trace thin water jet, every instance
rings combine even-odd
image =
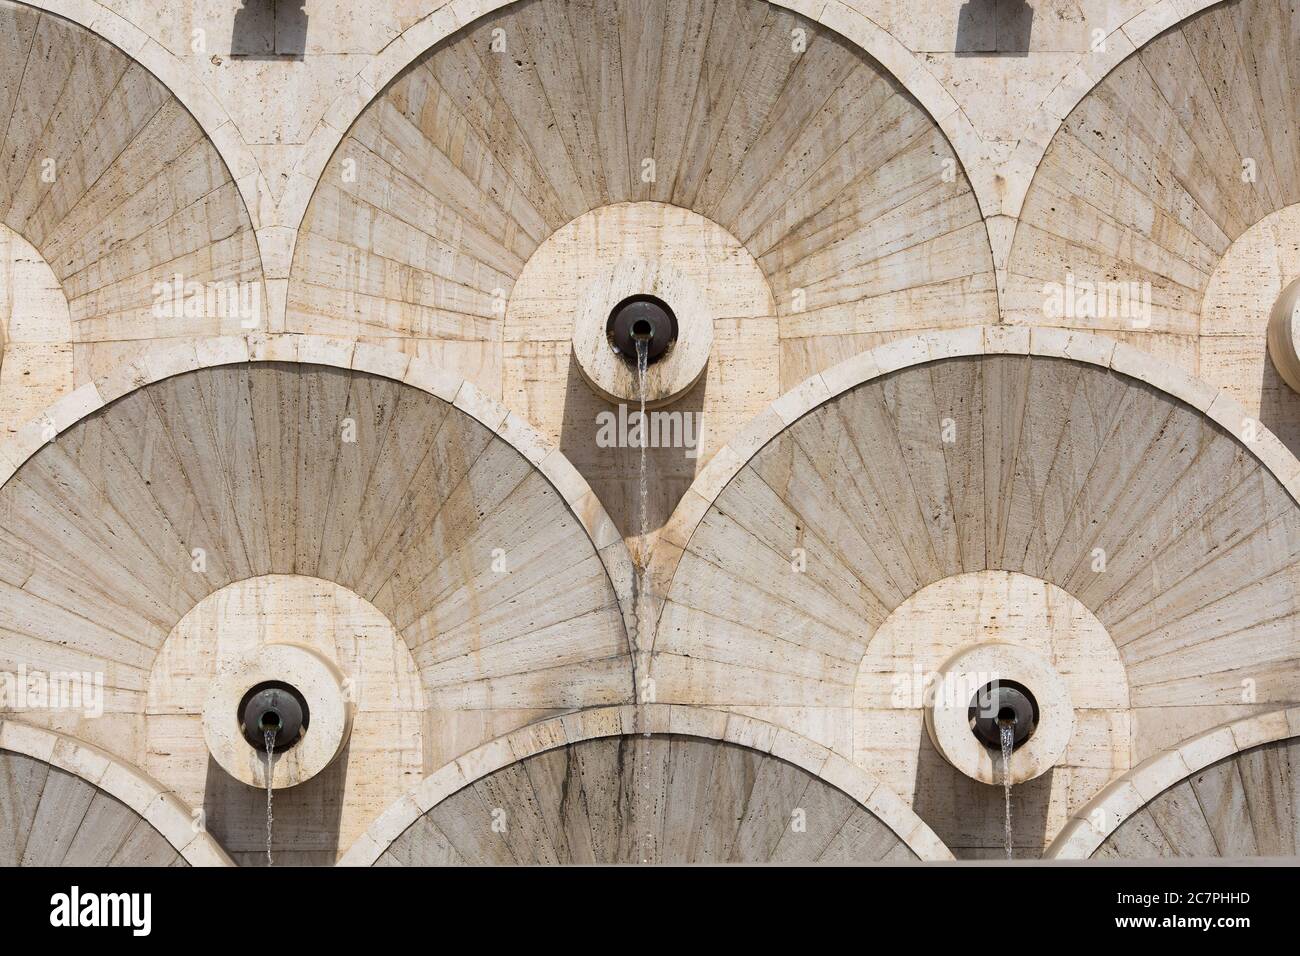
[[[272,842],[273,832],[274,759],[277,748],[282,753],[298,744],[310,723],[310,711],[304,696],[294,686],[278,681],[270,681],[255,685],[244,694],[237,709],[237,716],[245,739],[251,746],[265,753],[266,828],[265,846],[267,865],[273,866]]]
[[[273,866],[272,847],[273,819],[273,765],[276,736],[280,728],[278,722],[273,726],[267,726],[264,730],[264,744],[266,755],[266,770],[265,774],[266,788],[266,857],[268,867]]]
[[[1025,686],[1014,681],[998,680],[982,686],[971,701],[968,713],[971,732],[985,747],[999,755],[1004,804],[1004,849],[1007,860],[1013,859],[1012,778],[1011,760],[1014,751],[1027,742],[1037,729],[1040,715],[1037,701],[1033,693]]]
[[[639,320],[631,325],[636,356],[639,409],[639,438],[638,519],[640,568],[638,589],[640,602],[637,616],[638,646],[644,647],[648,622],[646,622],[649,566],[648,551],[648,476],[647,461],[648,429],[646,419],[646,381],[651,345],[652,327],[644,320]],[[644,731],[642,776],[648,799],[650,785],[650,748],[648,742],[651,736],[648,726]],[[642,863],[651,862],[643,841],[641,856]]]
[[[1007,860],[1013,859],[1013,850],[1011,796],[1012,786],[1010,763],[1015,744],[1015,721],[999,719],[999,727],[1002,763],[1002,774],[1004,797],[1004,827],[1005,833],[1004,846]]]

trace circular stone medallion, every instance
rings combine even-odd
[[[647,407],[661,406],[687,393],[704,374],[713,343],[714,319],[697,287],[686,275],[668,262],[626,258],[616,263],[609,273],[588,284],[581,294],[573,334],[574,357],[584,378],[599,395],[614,403],[638,401],[640,393],[635,355],[620,355],[610,337],[611,319],[617,307],[633,298],[658,299],[667,305],[676,321],[676,340],[646,370],[645,390]]]
[[[1022,646],[993,642],[971,646],[952,656],[939,670],[925,712],[926,728],[936,749],[953,766],[971,778],[993,785],[1004,782],[1001,751],[985,744],[977,734],[977,710],[983,697],[981,692],[992,682],[1003,682],[1028,689],[1026,696],[1036,706],[1037,716],[1033,730],[1015,749],[1010,758],[1011,784],[1032,780],[1053,767],[1063,755],[1073,732],[1073,709],[1065,682],[1047,660]]]
[[[203,708],[204,737],[209,751],[223,769],[241,782],[258,787],[266,787],[267,754],[263,748],[252,745],[245,732],[246,709],[259,690],[273,684],[292,688],[301,699],[310,718],[289,748],[272,754],[272,788],[288,788],[309,780],[328,766],[339,754],[351,730],[352,708],[343,691],[343,674],[320,654],[304,646],[286,643],[263,645],[251,653],[238,658],[218,672]]]

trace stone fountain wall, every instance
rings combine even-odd
[[[893,691],[969,643],[1018,642],[1049,659],[1070,687],[1075,725],[1062,761],[1021,792],[1019,854],[1084,845],[1110,856],[1204,845],[1202,824],[1177,818],[1188,789],[1221,808],[1265,794],[1280,775],[1299,686],[1299,397],[1275,373],[1264,342],[1270,308],[1300,272],[1287,231],[1300,200],[1291,13],[1265,1],[1038,3],[1029,29],[966,2],[921,6],[884,0],[612,3],[321,0],[268,35],[247,4],[0,0],[0,113],[6,169],[0,182],[0,667],[103,673],[103,715],[30,705],[0,711],[0,800],[34,810],[0,845],[12,860],[259,859],[262,803],[209,760],[200,729],[203,691],[235,651],[299,640],[326,654],[356,687],[357,731],[326,780],[278,798],[283,862],[485,859],[585,858],[557,784],[663,793],[616,821],[599,799],[609,858],[634,859],[627,826],[689,806],[653,845],[683,859],[983,855],[1001,848],[1000,793],[959,775],[926,742],[920,708]],[[698,381],[660,409],[672,440],[649,451],[649,533],[638,536],[638,452],[574,358],[585,307],[613,277],[654,272],[712,337]],[[1250,719],[1279,722],[1265,752],[1237,746],[1204,781],[1130,782],[1149,761]],[[491,810],[508,807],[552,828],[496,839]],[[776,832],[799,809],[824,843],[795,851]],[[711,821],[749,793],[764,810],[730,835]],[[1254,846],[1280,846],[1287,825],[1261,809]],[[195,810],[217,851],[175,823]],[[36,822],[84,804],[77,829]]]

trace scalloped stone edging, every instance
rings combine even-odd
[[[909,805],[865,771],[821,745],[782,728],[749,717],[690,706],[653,704],[639,708],[634,705],[609,706],[571,713],[526,726],[484,744],[441,767],[388,807],[337,861],[340,866],[370,866],[418,818],[447,797],[495,771],[545,751],[590,739],[633,734],[678,734],[722,741],[766,753],[792,763],[843,792],[880,818],[922,861],[953,860],[951,852]]]
[[[373,344],[319,335],[279,333],[255,333],[165,341],[154,345],[135,359],[80,387],[59,400],[0,444],[0,486],[4,485],[33,454],[76,422],[140,387],[183,373],[221,365],[273,361],[353,369],[395,380],[426,392],[470,415],[526,458],[549,481],[583,527],[604,566],[620,606],[631,652],[635,649],[634,570],[630,552],[601,502],[575,467],[533,427],[467,380],[445,372],[437,364]]]
[[[1148,758],[1103,789],[1075,812],[1044,853],[1043,859],[1087,860],[1123,822],[1166,790],[1213,763],[1263,744],[1300,735],[1300,707],[1292,705],[1218,725]]]
[[[415,61],[439,43],[483,17],[511,4],[515,0],[450,0],[411,25],[375,55],[347,89],[325,111],[293,171],[292,180],[281,201],[282,219],[288,219],[295,230],[299,228],[321,175],[349,129],[374,98]],[[838,34],[874,59],[914,97],[947,137],[973,186],[985,145],[974,125],[944,85],[930,72],[923,60],[893,35],[859,11],[835,0],[772,0],[777,4]],[[996,186],[991,169],[985,181],[975,188],[978,202],[993,209]]]
[[[70,736],[5,718],[0,720],[0,749],[22,754],[45,762],[73,774],[121,801],[148,821],[188,863],[195,866],[234,866],[233,862],[215,839],[205,831],[194,827],[195,817],[191,808],[173,792],[165,790],[157,781],[110,754]]]
[[[1260,422],[1248,414],[1230,395],[1139,349],[1102,336],[1054,327],[997,325],[928,332],[896,340],[859,354],[810,377],[777,399],[720,449],[698,474],[661,531],[648,571],[655,622],[670,590],[677,564],[701,520],[725,487],[758,452],[786,428],[816,408],[859,385],[889,373],[915,365],[957,357],[1006,354],[1059,358],[1100,366],[1138,380],[1193,407],[1234,436],[1286,490],[1293,500],[1300,504],[1300,461]]]

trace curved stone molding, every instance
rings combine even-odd
[[[160,338],[228,333],[268,327],[260,249],[248,206],[237,182],[241,172],[228,166],[207,130],[167,86],[133,55],[160,46],[138,35],[128,43],[129,28],[109,32],[109,40],[76,23],[9,0],[0,0],[0,27],[19,56],[5,53],[0,82],[7,90],[3,149],[7,159],[5,182],[0,188],[0,219],[39,250],[61,284],[68,303],[77,378],[82,382],[138,352],[145,343]]]
[[[882,65],[812,20],[760,0],[724,0],[699,8],[678,0],[654,0],[619,26],[616,10],[581,17],[559,0],[529,0],[494,9],[421,51],[360,110],[317,177],[298,233],[287,296],[286,329],[335,335],[402,338],[493,390],[507,352],[501,331],[501,309],[528,260],[549,236],[594,208],[631,201],[669,202],[709,218],[745,244],[770,283],[791,381],[860,347],[851,344],[872,333],[993,321],[997,310],[992,256],[978,201],[944,131]],[[698,77],[730,77],[739,49],[744,49],[745,75],[766,77],[743,88],[735,77],[704,85]],[[541,347],[547,386],[565,381]],[[647,46],[636,38],[670,23],[662,42]],[[477,157],[493,156],[494,180],[485,180]],[[485,113],[473,106],[482,100],[509,106]],[[503,37],[510,52],[492,52],[493,37]],[[596,61],[627,66],[599,72]],[[807,48],[790,45],[802,30]],[[457,22],[444,7],[445,26]],[[464,132],[448,139],[450,124]]]
[[[281,221],[299,228],[316,185],[349,128],[374,97],[428,50],[477,20],[511,4],[515,0],[451,0],[406,28],[375,57],[349,90],[339,96],[327,110],[295,168],[293,179],[282,202]],[[939,124],[968,171],[982,170],[983,141],[964,111],[919,58],[892,35],[863,14],[844,3],[812,0],[772,0],[772,5],[792,10],[839,33],[883,65]],[[990,172],[974,184],[983,209],[996,209],[996,184]]]
[[[599,277],[581,294],[573,331],[573,354],[578,369],[597,394],[611,403],[636,402],[642,395],[635,355],[628,361],[612,350],[606,330],[611,311],[620,303],[636,295],[651,295],[670,305],[679,327],[676,342],[664,357],[644,370],[644,398],[647,409],[660,408],[686,395],[704,375],[713,348],[715,316],[708,308],[702,290],[683,272],[670,263],[644,259],[618,261],[607,276]]]
[[[46,261],[30,243],[7,226],[0,224],[0,274],[6,278],[0,285],[0,432],[11,432],[75,387],[74,350],[68,305],[62,286]]]
[[[1300,313],[1296,310],[1300,300],[1300,279],[1295,279],[1283,290],[1272,311],[1267,331],[1268,354],[1279,374],[1292,390],[1300,393],[1300,357],[1297,353],[1297,346],[1300,342]]]
[[[332,660],[310,647],[288,642],[267,644],[225,663],[213,677],[203,710],[203,731],[209,754],[231,776],[250,787],[284,789],[300,785],[318,775],[336,759],[350,738],[355,711],[353,696],[345,687],[345,676]],[[240,721],[240,703],[254,687],[273,682],[287,684],[301,694],[310,723],[292,747],[274,753],[269,770],[266,754],[249,745]]]
[[[285,643],[307,644],[345,673],[354,710],[345,767],[335,763],[316,782],[275,793],[275,845],[293,854],[294,848],[313,848],[314,857],[291,855],[292,861],[333,863],[339,846],[346,847],[364,830],[373,817],[446,756],[425,756],[425,748],[438,753],[442,721],[430,733],[426,701],[418,667],[407,643],[384,614],[353,591],[326,580],[298,575],[268,575],[243,579],[204,598],[177,623],[160,648],[149,673],[143,725],[133,736],[146,745],[140,767],[191,805],[206,807],[210,832],[237,862],[260,862],[265,854],[265,835],[248,826],[242,814],[225,812],[230,807],[248,807],[246,783],[228,774],[210,774],[202,716],[204,696],[218,672],[241,657]],[[332,852],[321,846],[322,819],[337,818],[337,843]]]
[[[224,106],[176,55],[143,32],[140,28],[98,0],[17,0],[23,5],[45,11],[77,24],[115,46],[150,72],[178,99],[207,135],[221,155],[243,197],[243,201],[255,230],[263,227],[261,196],[268,190],[256,156],[246,143]]]
[[[1104,789],[1075,812],[1044,854],[1047,859],[1088,859],[1128,819],[1167,790],[1214,763],[1264,744],[1300,736],[1300,706],[1269,711],[1220,725],[1150,757]]]
[[[226,365],[259,362],[283,362],[319,365],[371,373],[420,389],[465,412],[521,454],[544,475],[582,525],[601,558],[620,603],[629,634],[635,633],[632,602],[633,568],[630,553],[602,505],[578,471],[528,423],[482,393],[473,383],[443,371],[433,363],[369,344],[312,335],[277,335],[253,334],[156,343],[132,361],[70,393],[0,444],[0,488],[39,449],[85,417],[141,387],[187,372]]]
[[[1024,649],[1046,660],[1065,680],[1069,701],[1074,727],[1065,755],[1052,755],[1053,774],[1020,790],[1020,811],[1013,821],[1013,845],[1021,855],[1041,853],[1044,833],[1065,824],[1065,807],[1081,793],[1088,795],[1131,767],[1130,691],[1119,649],[1095,615],[1075,597],[1047,581],[1014,571],[967,571],[926,585],[893,610],[871,637],[857,670],[851,715],[853,726],[851,759],[858,765],[872,770],[896,793],[913,795],[914,808],[956,852],[981,838],[990,853],[1002,845],[1004,834],[978,829],[978,815],[967,812],[987,799],[987,782],[1001,786],[1001,773],[977,783],[979,762],[967,766],[974,774],[957,771],[928,734],[925,711],[944,704],[969,704],[974,690],[960,679],[944,680],[939,670],[956,655],[994,643]],[[974,742],[967,712],[959,734]],[[1044,699],[1034,686],[1029,687],[1040,705],[1040,720]],[[1013,673],[1001,671],[995,677],[1024,681]],[[1032,738],[1017,754],[1035,743]]]
[[[0,751],[9,751],[37,759],[72,774],[113,797],[140,815],[192,866],[233,866],[232,862],[218,843],[206,831],[193,826],[197,818],[192,810],[172,792],[163,789],[156,781],[102,750],[83,743],[75,738],[22,723],[9,717],[0,718]]]
[[[647,372],[647,405],[652,408],[681,397],[705,375],[704,414],[736,417],[762,408],[764,391],[752,378],[736,383],[715,367],[743,354],[746,364],[768,370],[777,366],[779,345],[772,292],[759,265],[741,242],[716,223],[685,208],[651,200],[604,205],[581,215],[547,237],[529,257],[512,289],[504,316],[503,394],[542,431],[556,439],[583,416],[594,417],[606,402],[636,404],[638,393],[634,363],[612,352],[607,326],[612,308],[629,295],[656,294],[672,308],[679,328],[676,346]],[[597,394],[586,401],[567,386],[570,365],[574,362]],[[544,384],[538,381],[538,358],[544,354],[556,367],[556,375]],[[716,355],[711,375],[704,367]],[[620,476],[635,481],[635,469]],[[768,402],[777,394],[772,380]]]
[[[1019,216],[1033,177],[1052,139],[1074,107],[1122,61],[1166,30],[1223,0],[1158,0],[1105,35],[1102,43],[1065,75],[1044,101],[1005,164],[1005,190],[1001,198],[999,213],[1015,218]]]
[[[1185,737],[1206,722],[1243,712],[1237,668],[1255,665],[1261,705],[1289,703],[1294,610],[1289,579],[1300,542],[1300,462],[1224,395],[1131,347],[1098,337],[1053,329],[992,327],[928,334],[888,344],[826,371],[779,399],[704,468],[652,552],[645,620],[656,622],[645,673],[655,681],[658,701],[724,709],[778,722],[847,756],[854,755],[854,672],[875,629],[917,589],[962,571],[1003,570],[1036,576],[1068,592],[1096,616],[1119,651],[1131,694],[1089,715],[1091,745],[1068,749],[1062,771],[1025,786],[1023,845],[1039,852],[1074,808],[1173,728]],[[910,791],[925,804],[941,803],[943,772],[909,715],[899,714],[889,733],[894,746],[914,749],[925,785]],[[973,816],[917,807],[955,852],[977,852],[993,844]],[[1128,727],[1131,707],[1173,708],[1194,703],[1222,705],[1220,715],[1185,707],[1172,728]],[[1047,800],[1057,785],[1074,797]],[[1137,443],[1144,452],[1126,457],[1120,450]]]
[[[1227,391],[1251,413],[1257,415],[1293,452],[1300,449],[1300,361],[1296,359],[1295,343],[1300,325],[1295,320],[1296,279],[1300,277],[1300,253],[1291,238],[1300,227],[1300,202],[1271,213],[1235,238],[1212,272],[1202,297],[1195,366],[1198,377]]]
[[[107,690],[100,719],[49,707],[31,713],[31,722],[72,732],[144,767],[147,746],[184,754],[203,753],[194,722],[175,712],[146,738],[145,704],[154,663],[178,621],[210,594],[235,582],[266,574],[299,574],[330,580],[366,598],[393,623],[416,664],[426,707],[413,721],[394,714],[379,735],[422,733],[420,765],[402,765],[395,780],[349,789],[349,771],[370,766],[374,735],[351,736],[355,758],[336,760],[277,804],[281,833],[310,833],[286,862],[329,862],[412,777],[522,724],[574,710],[632,700],[637,666],[630,625],[632,569],[625,547],[585,483],[532,429],[461,380],[382,348],[345,342],[253,336],[158,346],[135,364],[81,390],[48,417],[50,441],[5,443],[3,588],[17,615],[4,640],[8,656],[38,670],[103,672]],[[257,791],[221,776],[199,785],[211,814],[255,800]],[[235,837],[214,826],[237,859],[256,862],[246,831]],[[155,772],[194,797],[192,766]],[[312,814],[324,824],[310,831],[302,819]],[[345,810],[338,796],[358,794]]]
[[[1001,282],[1003,319],[1105,331],[1170,356],[1192,370],[1198,366],[1198,341],[1221,330],[1206,330],[1201,307],[1211,276],[1233,242],[1270,214],[1300,200],[1300,169],[1292,156],[1290,119],[1276,104],[1291,102],[1288,75],[1295,55],[1288,41],[1296,13],[1269,0],[1235,0],[1209,5],[1195,1],[1150,12],[1134,32],[1141,42],[1110,47],[1094,73],[1066,96],[1060,87],[1053,96],[1065,110],[1033,165]],[[1097,286],[1099,307],[1084,303],[1062,315],[1058,299],[1047,290],[1072,284]],[[1135,293],[1144,301],[1134,310],[1123,301]]]
[[[972,733],[970,712],[976,694],[991,681],[1008,680],[1026,686],[1033,696],[1039,712],[1035,733],[1011,754],[1009,774],[1011,784],[1023,784],[1051,770],[1063,757],[1075,729],[1075,708],[1065,681],[1050,661],[1019,645],[992,642],[967,647],[944,663],[938,671],[935,697],[925,711],[925,725],[935,749],[962,774],[987,785],[1002,785],[1008,774],[1000,754],[983,744]]]
[[[506,402],[563,451],[589,481],[635,551],[641,526],[640,472],[642,459],[629,416],[635,421],[636,395],[613,406],[575,374],[578,302],[607,282],[611,272],[635,259],[671,266],[694,288],[700,312],[686,334],[699,344],[711,339],[711,351],[701,347],[696,366],[708,360],[700,382],[674,404],[675,415],[652,417],[652,442],[644,457],[648,478],[645,526],[652,534],[667,518],[682,491],[725,438],[780,394],[780,343],[772,293],[765,276],[746,248],[718,224],[685,208],[647,201],[602,206],[573,220],[549,236],[528,259],[507,301],[503,327],[502,392]],[[599,317],[599,347],[608,354],[607,314]],[[680,324],[693,316],[682,313],[680,302],[674,307]],[[685,385],[696,377],[690,373],[677,381]]]
[[[428,810],[468,785],[521,760],[569,744],[598,738],[634,734],[676,734],[727,742],[766,753],[793,764],[845,793],[884,822],[920,860],[951,860],[951,854],[928,826],[897,796],[864,771],[820,745],[761,720],[700,708],[664,705],[622,706],[587,710],[531,725],[489,742],[436,771],[389,807],[339,860],[341,866],[372,866],[390,845]]]
[[[1225,392],[1201,382],[1178,367],[1162,361],[1134,347],[1100,336],[1059,328],[998,325],[927,333],[898,340],[862,353],[809,378],[785,394],[749,423],[732,442],[720,449],[691,486],[663,530],[651,559],[650,574],[653,598],[663,600],[683,551],[707,511],[725,487],[768,442],[809,412],[848,390],[900,369],[942,359],[986,355],[1028,355],[1066,359],[1110,369],[1143,382],[1191,406],[1240,440],[1296,501],[1300,504],[1300,460]]]

